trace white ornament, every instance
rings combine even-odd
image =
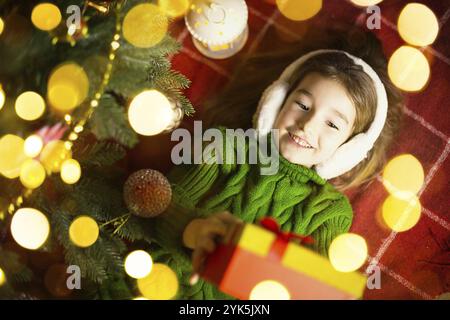
[[[244,0],[193,0],[189,10],[185,17],[186,25],[193,38],[194,46],[203,54],[208,57],[216,59],[224,59],[230,57],[240,51],[244,46],[248,38],[248,9]]]

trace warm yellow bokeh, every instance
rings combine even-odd
[[[409,92],[421,90],[427,83],[430,75],[430,67],[426,58],[422,52],[415,48],[407,46],[402,46],[395,51],[389,59],[388,68],[388,73],[391,80],[397,87],[405,91],[409,91]]]
[[[186,14],[186,13],[189,9],[191,1],[192,0],[158,0],[158,5],[163,12],[168,16],[174,18],[180,17]]]
[[[39,29],[45,31],[49,31],[54,29],[61,23],[62,17],[61,13],[59,9],[56,5],[49,3],[43,3],[36,5],[33,9],[31,16],[32,23]]]
[[[173,122],[176,115],[173,109],[172,104],[165,95],[156,90],[147,90],[137,95],[132,101],[128,110],[128,116],[131,127],[139,134],[147,136],[157,135],[169,127],[172,122]]]
[[[329,258],[331,263],[336,270],[342,272],[352,272],[360,268],[365,262],[367,258],[368,254],[368,250],[366,242],[364,238],[356,234],[352,233],[345,233],[336,237],[332,242],[329,247]]]
[[[32,159],[28,159],[22,164],[20,174],[20,180],[23,186],[29,189],[34,189],[40,187],[45,180],[46,176],[45,169],[39,161]]]
[[[0,173],[9,179],[13,179],[19,177],[21,167],[23,163],[27,158],[24,152],[24,140],[20,137],[13,135],[9,134],[4,136],[0,140]]]
[[[404,7],[399,16],[397,24],[400,36],[408,43],[415,46],[426,46],[432,44],[437,37],[439,30],[439,22],[432,10],[423,4],[417,3],[409,3]]]
[[[146,251],[140,250],[136,250],[127,255],[124,265],[126,273],[131,277],[138,279],[146,277],[152,271],[153,261],[150,255]]]
[[[87,75],[83,68],[77,64],[72,62],[68,62],[58,66],[52,72],[49,78],[48,83],[47,94],[49,102],[54,109],[63,113],[66,113],[71,111],[83,102],[86,98],[89,92],[89,80]]]
[[[2,18],[0,16],[0,35],[1,35],[4,29],[4,22]]]
[[[15,105],[15,110],[18,116],[23,119],[28,121],[32,121],[37,119],[41,117],[45,110],[45,102],[43,98],[37,93],[32,91],[28,91],[19,95],[16,100]]]
[[[99,234],[99,228],[97,222],[89,216],[79,216],[72,222],[69,228],[69,236],[71,240],[76,246],[84,248],[88,247],[92,245],[97,241]]]
[[[388,162],[383,171],[383,184],[389,193],[400,199],[406,200],[417,194],[424,182],[424,170],[419,160],[410,154],[403,154],[393,158]]]
[[[376,5],[382,2],[384,0],[352,0],[350,1],[356,5],[360,6],[365,7]]]
[[[159,263],[155,263],[149,275],[143,278],[137,280],[138,288],[142,295],[146,298],[153,300],[168,300],[174,298],[177,294],[179,285],[177,276],[171,268],[163,264]]]
[[[59,140],[55,140],[48,143],[41,152],[40,159],[46,170],[50,173],[56,173],[60,172],[62,163],[67,159],[71,159],[72,155],[71,151],[67,149],[64,142]]]
[[[280,283],[276,281],[272,280],[266,280],[257,284],[252,290],[249,297],[249,300],[290,300],[290,294],[286,287]]]
[[[291,20],[297,21],[301,21],[309,19],[316,15],[320,11],[322,7],[322,0],[276,0],[277,7],[284,16]]]
[[[156,45],[164,38],[167,33],[169,24],[167,16],[164,13],[159,7],[153,4],[146,3],[137,5],[130,10],[126,15],[123,21],[122,29],[124,38],[133,45],[140,48],[148,48]]]
[[[391,195],[383,202],[382,213],[383,219],[387,226],[394,231],[399,232],[407,231],[416,225],[420,218],[421,214],[421,205],[419,199],[415,196],[408,200],[399,199]]]
[[[3,270],[0,267],[0,288],[5,282],[6,284],[6,276]]]
[[[0,110],[2,109],[5,102],[5,91],[4,93],[1,83],[0,86]]]
[[[14,240],[21,246],[27,249],[35,250],[41,247],[46,241],[50,232],[50,226],[47,217],[41,212],[33,208],[21,208],[13,215],[10,228]]]
[[[81,176],[81,167],[77,160],[73,159],[67,159],[62,163],[61,168],[61,173],[60,171],[61,179],[67,184],[74,184],[78,182]]]
[[[32,135],[25,139],[24,146],[24,152],[27,157],[33,158],[39,155],[42,150],[44,142],[43,141],[41,137],[37,135]]]

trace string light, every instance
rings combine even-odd
[[[190,0],[158,0],[158,5],[161,10],[167,15],[170,17],[175,18],[180,17],[185,15],[189,8],[190,4]]]
[[[92,107],[92,101],[96,100],[100,100],[109,81],[113,68],[113,64],[115,59],[115,55],[109,55],[109,58],[106,70],[103,75],[102,81],[98,89],[94,95],[95,98],[91,100],[89,104],[91,107],[81,116],[79,121],[74,123],[72,118],[65,117],[66,121],[70,118],[70,123],[74,127],[78,125],[83,126],[92,115],[95,108]],[[10,165],[12,161],[5,161],[4,157],[0,158],[0,173],[1,173],[11,179],[19,176],[21,163],[27,159],[23,151],[23,142],[20,148],[14,148],[16,149],[20,149],[24,159],[16,159],[17,164],[15,168],[6,167],[7,170],[2,171],[2,164]],[[121,23],[120,14],[121,16],[122,3],[118,2],[116,5],[116,23],[115,32],[111,41],[110,53],[114,53],[120,46],[112,45],[113,41],[118,42],[121,38],[120,34],[121,30]],[[24,189],[21,194],[11,201],[7,208],[7,212],[12,215],[18,207],[19,209],[23,203],[24,198],[28,198],[32,193],[32,189]],[[68,135],[67,141],[63,142],[64,148],[68,151],[70,151],[74,141],[78,140],[78,135],[72,130]],[[9,160],[12,156],[8,153],[2,153],[2,139],[0,139],[0,153],[9,155]],[[0,211],[0,220],[4,220],[4,215]],[[8,146],[8,142],[4,145]]]

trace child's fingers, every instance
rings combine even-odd
[[[223,223],[223,222],[216,219],[209,219],[204,222],[203,227],[201,231],[199,239],[200,238],[207,236],[213,236],[217,235],[222,237],[226,235],[227,233],[227,225]]]
[[[208,254],[212,253],[215,249],[216,248],[216,244],[214,240],[212,238],[208,237],[204,237],[200,239],[199,239],[195,248],[192,255],[192,260],[193,272],[196,273],[200,273],[203,269],[205,260]]]

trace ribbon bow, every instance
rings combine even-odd
[[[310,244],[314,243],[314,239],[310,236],[304,236],[300,235],[290,232],[283,232],[278,224],[276,220],[270,217],[264,217],[260,222],[261,226],[270,231],[274,233],[280,238],[285,241],[288,242],[293,239],[297,239],[300,240],[300,243]]]

